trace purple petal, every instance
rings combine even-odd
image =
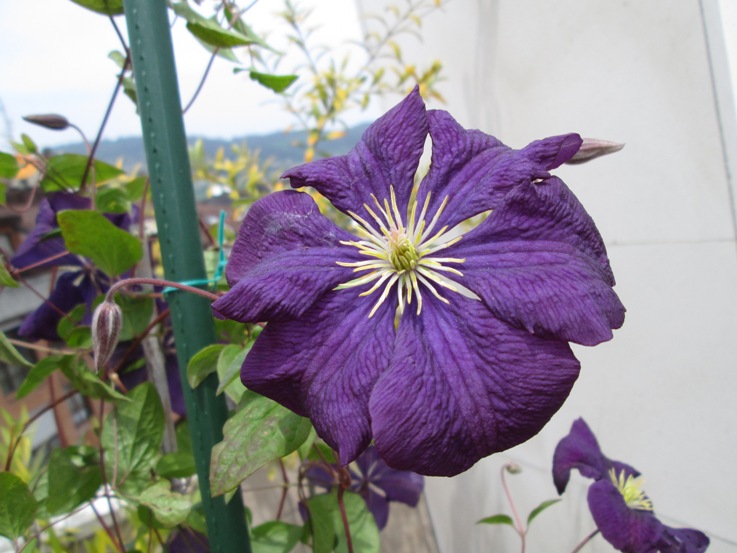
[[[338,452],[341,465],[351,462],[367,447],[371,439],[368,409],[368,398],[376,380],[388,365],[394,341],[394,307],[397,301],[390,296],[369,320],[368,316],[376,299],[356,297],[360,290],[346,290],[326,293],[297,320],[289,320],[269,323],[256,341],[243,365],[241,376],[246,387],[272,399],[301,415],[311,419],[319,436]]]
[[[56,328],[62,317],[79,304],[86,303],[91,307],[92,302],[99,292],[89,275],[83,270],[67,272],[59,276],[55,286],[48,299],[25,318],[19,329],[19,335],[24,338],[32,340],[43,339],[53,341],[60,339]],[[91,320],[91,310],[88,310],[87,319]]]
[[[478,227],[469,233],[455,246],[445,251],[448,256],[467,259],[459,268],[464,274],[461,282],[480,296],[496,316],[515,326],[539,335],[593,346],[612,337],[612,328],[619,328],[623,323],[625,310],[612,287],[613,279],[603,243],[589,216],[561,181],[552,177],[545,184],[520,186],[509,194],[502,204]]]
[[[370,445],[365,452],[358,457],[356,463],[364,476],[362,485],[373,485],[382,490],[386,496],[387,500],[401,502],[413,507],[417,505],[424,488],[424,477],[411,471],[397,470],[390,467],[379,457],[376,447]]]
[[[615,549],[628,553],[649,553],[659,550],[657,546],[667,529],[654,515],[652,511],[637,510],[629,508],[617,488],[607,479],[601,479],[590,486],[588,493],[588,503],[593,518],[602,535]]]
[[[242,275],[230,291],[212,304],[213,311],[220,316],[243,322],[273,321],[282,319],[299,317],[321,296],[343,282],[347,282],[356,277],[352,269],[337,265],[335,261],[359,261],[355,248],[340,246],[339,248],[315,247],[285,252],[270,257]]]
[[[166,551],[169,553],[210,553],[208,538],[204,535],[187,527],[180,527],[171,534],[167,541],[167,547]]]
[[[710,541],[706,535],[698,530],[685,528],[677,529],[666,527],[665,535],[659,545],[661,551],[665,553],[703,553],[708,548]]]
[[[281,178],[289,178],[292,186],[296,188],[311,186],[325,196],[339,209],[344,212],[350,211],[368,217],[362,205],[374,206],[372,194],[380,201],[389,198],[389,189],[393,186],[399,206],[408,206],[415,174],[428,132],[427,118],[423,101],[419,93],[420,88],[416,87],[408,96],[369,127],[353,150],[346,155],[329,158],[302,165],[287,171]]]
[[[379,530],[383,530],[385,528],[388,521],[389,511],[389,506],[388,499],[370,488],[367,488],[361,495],[363,496],[369,510],[373,515]]]
[[[512,150],[494,137],[477,130],[466,130],[445,111],[428,111],[429,130],[432,141],[432,164],[418,194],[418,202],[421,206],[430,193],[429,214],[434,215],[447,195],[448,203],[438,222],[438,227],[455,225],[475,215],[496,207],[505,194],[517,186],[550,177],[548,170],[557,166],[575,153],[576,145],[580,146],[581,139],[576,135],[564,135],[535,142],[521,150]]]
[[[313,199],[307,194],[294,191],[284,191],[271,194],[254,203],[242,224],[228,261],[225,273],[231,288],[252,269],[261,263],[277,255],[294,251],[302,251],[312,248],[331,248],[338,247],[341,240],[355,240],[354,236],[338,227],[320,213]]]
[[[72,194],[60,192],[47,195],[40,203],[35,226],[10,261],[15,268],[24,268],[52,257],[67,250],[61,235],[46,236],[52,232],[58,230],[56,216],[58,212],[67,209],[85,209],[89,207],[90,203],[89,199]],[[67,265],[80,265],[80,259],[75,255],[69,254],[42,264],[38,267],[62,266]]]
[[[381,457],[392,467],[428,475],[450,476],[462,472],[487,455],[513,447],[538,433],[565,400],[578,375],[579,365],[566,343],[542,339],[511,327],[496,319],[481,302],[453,293],[449,307],[428,296],[420,316],[408,309],[400,323],[390,369],[377,381],[369,404],[375,443]]]
[[[558,493],[562,494],[566,489],[570,476],[571,469],[578,469],[582,476],[598,480],[605,477],[610,465],[608,460],[603,454],[593,433],[583,419],[579,418],[573,423],[570,433],[560,441],[556,447],[553,460],[553,478]]]

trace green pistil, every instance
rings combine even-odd
[[[613,468],[609,470],[610,479],[622,496],[626,504],[629,508],[637,510],[652,511],[653,506],[651,501],[640,487],[642,483],[641,478],[636,478],[632,475],[625,476],[625,472],[623,469],[618,476]]]
[[[403,238],[398,244],[391,244],[391,249],[390,260],[395,269],[399,272],[408,272],[413,270],[417,265],[420,258],[414,246],[407,238]]]

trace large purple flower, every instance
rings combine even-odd
[[[709,544],[709,538],[698,530],[683,528],[677,529],[666,526],[655,517],[651,500],[641,489],[640,473],[630,466],[607,458],[603,454],[593,433],[581,418],[573,423],[570,433],[559,442],[554,455],[553,470],[554,482],[559,493],[564,492],[569,480],[571,470],[575,468],[584,476],[595,480],[588,490],[588,503],[593,518],[602,536],[618,550],[628,553],[649,553],[657,551],[664,553],[700,553],[706,550]]]
[[[563,403],[578,375],[579,365],[566,342],[592,345],[609,339],[623,321],[624,309],[612,288],[614,282],[603,243],[593,222],[564,183],[548,172],[574,156],[582,141],[578,135],[551,137],[516,151],[480,131],[466,131],[444,111],[427,111],[417,90],[370,126],[351,153],[302,165],[284,173],[294,187],[312,186],[353,219],[356,236],[338,227],[320,213],[310,195],[294,191],[276,192],[253,204],[241,227],[225,273],[232,289],[212,306],[218,315],[244,322],[268,321],[242,367],[244,385],[311,419],[319,435],[338,452],[342,465],[354,460],[374,439],[379,454],[391,467],[431,475],[455,475],[489,454],[515,446],[536,434]],[[414,178],[428,133],[432,141],[432,164],[414,196]],[[492,210],[491,214],[468,233],[464,221]]]

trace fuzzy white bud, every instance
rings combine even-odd
[[[567,163],[572,165],[584,163],[605,155],[617,152],[623,148],[625,144],[608,141],[588,138],[584,138],[581,148],[578,151]]]

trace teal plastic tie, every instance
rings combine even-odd
[[[212,279],[200,279],[181,281],[178,283],[190,286],[199,287],[201,286],[215,289],[224,271],[226,263],[226,258],[224,248],[225,224],[226,213],[221,209],[219,218],[218,235],[218,241],[219,257],[217,266]],[[167,287],[162,290],[163,296],[173,292],[180,292],[182,291],[174,287]]]

